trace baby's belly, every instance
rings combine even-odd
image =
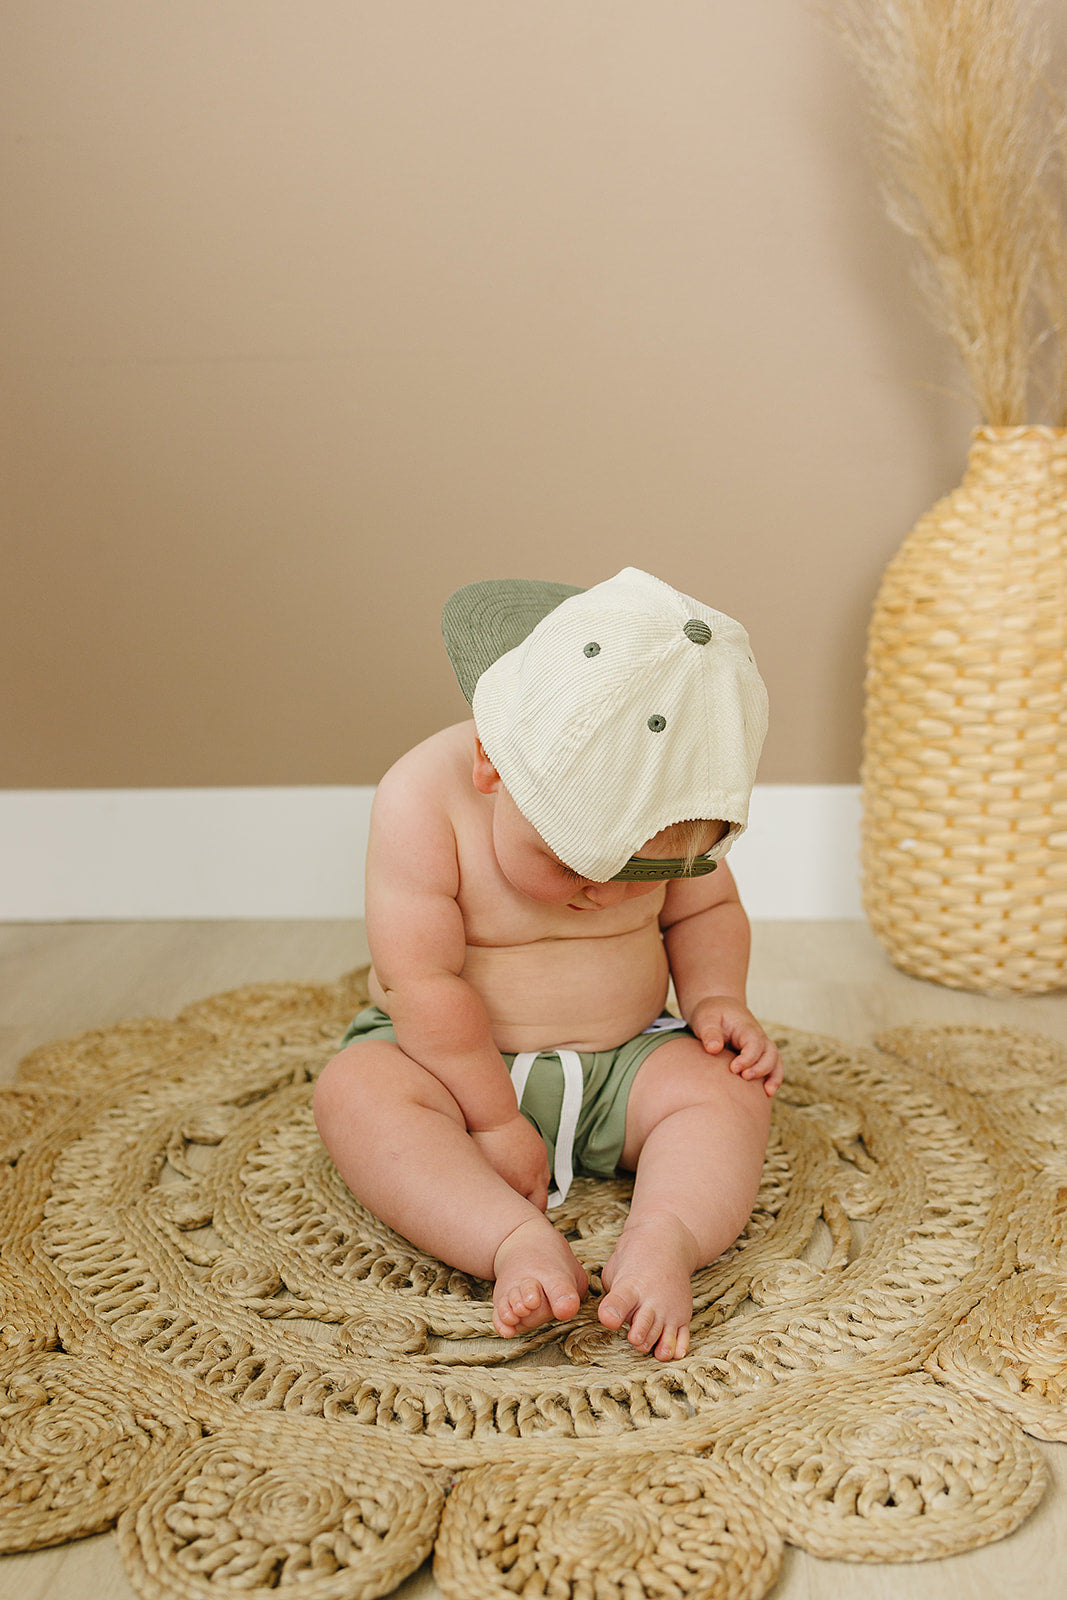
[[[463,974],[486,1003],[497,1047],[509,1053],[569,1045],[582,1050],[611,1049],[635,1036],[660,1014],[667,996],[669,977],[667,958],[656,924],[610,937],[541,940],[531,944],[501,947],[469,946]]]

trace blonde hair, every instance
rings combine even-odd
[[[684,858],[688,868],[697,857],[704,854],[723,838],[729,830],[730,825],[719,819],[687,819],[668,826],[660,831],[655,837],[657,845],[670,854]]]

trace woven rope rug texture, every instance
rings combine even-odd
[[[421,1254],[358,1207],[316,1139],[310,1087],[365,993],[362,973],[330,985],[261,985],[209,998],[171,1020],[135,1020],[36,1050],[0,1100],[0,1547],[11,1550],[62,1542],[115,1525],[131,1585],[151,1600],[213,1600],[269,1591],[306,1600],[354,1600],[388,1593],[436,1548],[435,1577],[446,1595],[698,1600],[763,1596],[774,1583],[784,1540],[820,1557],[889,1562],[948,1556],[1009,1534],[1039,1502],[1047,1472],[1031,1437],[1067,1441],[1067,1050],[1013,1030],[900,1028],[867,1053],[799,1032],[778,1032],[786,1062],[758,1204],[741,1241],[696,1278],[692,1352],[666,1366],[638,1355],[595,1321],[598,1276],[626,1214],[627,1184],[580,1180],[553,1217],[591,1273],[593,1291],[577,1320],[505,1343],[491,1332],[489,1288]]]

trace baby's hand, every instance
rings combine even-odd
[[[729,1064],[731,1071],[747,1080],[762,1079],[765,1093],[773,1097],[782,1081],[784,1072],[777,1047],[745,1005],[729,996],[703,998],[697,1005],[688,1021],[689,1026],[710,1054],[718,1054],[728,1047],[737,1052]]]
[[[493,1129],[478,1131],[471,1130],[471,1137],[483,1156],[498,1175],[504,1178],[511,1188],[528,1199],[544,1213],[547,1209],[549,1170],[546,1147],[533,1125],[519,1112],[509,1121]]]

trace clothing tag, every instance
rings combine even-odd
[[[651,1034],[663,1031],[669,1031],[687,1028],[687,1023],[682,1019],[674,1017],[666,1012],[659,1017],[642,1032],[646,1034]]]

